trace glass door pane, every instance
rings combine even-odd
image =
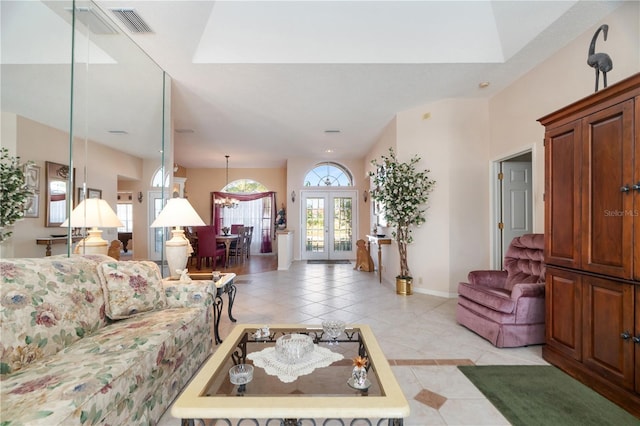
[[[332,239],[331,251],[329,255],[330,259],[348,259],[353,257],[353,197],[340,194],[341,195],[333,195],[332,199],[333,209],[333,218],[332,222],[333,226],[330,232]]]
[[[149,228],[149,247],[148,245],[149,260],[158,261],[163,261],[163,253],[165,238],[164,231],[169,228]],[[149,191],[148,195],[149,205],[149,214],[148,223],[152,224],[157,217],[164,206],[166,199],[162,195],[162,191]]]
[[[326,217],[327,193],[315,193],[313,194],[303,195],[304,216],[305,220],[303,224],[303,242],[302,259],[324,259],[328,258],[326,239],[327,226],[326,225]]]

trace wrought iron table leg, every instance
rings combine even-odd
[[[220,295],[221,294],[217,294],[214,299],[213,307],[214,331],[214,340],[216,345],[222,343],[219,334],[219,325],[221,317],[221,314],[223,306],[223,301]]]
[[[232,322],[236,322],[237,321],[232,315],[232,309],[236,294],[236,287],[233,283],[229,283],[228,286],[227,292],[228,296],[228,314],[229,318]]]

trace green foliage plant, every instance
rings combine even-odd
[[[371,192],[372,200],[380,204],[382,212],[389,226],[393,228],[392,235],[396,241],[398,246],[400,262],[400,273],[397,278],[405,279],[412,278],[408,267],[407,256],[407,245],[413,241],[412,232],[412,227],[420,225],[426,221],[426,205],[436,182],[429,177],[430,170],[418,170],[416,165],[422,159],[416,155],[407,162],[400,162],[397,158],[393,148],[389,148],[389,154],[370,161],[376,171],[370,171],[369,175],[372,179],[374,188]]]
[[[25,182],[25,176],[22,168],[19,162],[19,157],[10,156],[7,148],[3,147],[0,150],[0,242],[4,242],[12,235],[12,231],[8,229],[18,220],[23,218],[24,214],[26,198],[33,193],[28,188]]]

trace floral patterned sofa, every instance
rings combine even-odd
[[[75,255],[71,257],[59,256],[34,259],[8,259],[0,261],[0,424],[4,426],[23,425],[154,425],[182,388],[212,351],[210,320],[213,289],[203,282],[179,283],[162,282],[158,266],[151,262],[119,262],[107,256],[95,255]]]

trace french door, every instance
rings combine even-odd
[[[357,229],[356,219],[357,215],[357,192],[352,190],[342,191],[322,191],[302,190],[301,195],[302,220],[301,233],[301,259],[306,260],[355,259],[355,252],[354,229]]]

